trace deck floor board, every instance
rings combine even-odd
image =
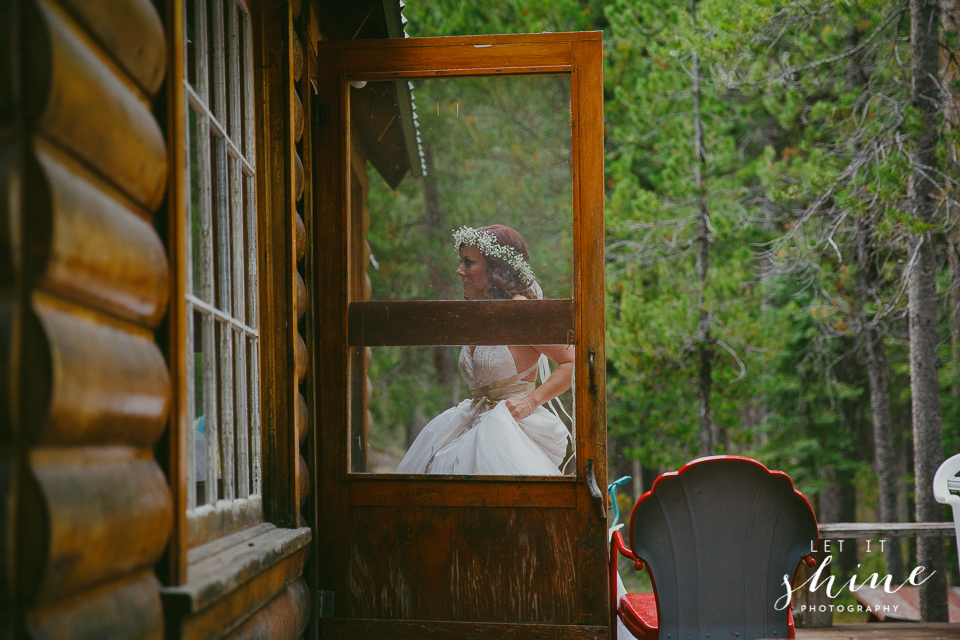
[[[864,623],[862,624],[838,624],[831,628],[823,629],[796,629],[796,640],[960,640],[960,624],[952,623],[931,623],[927,624],[907,623]]]

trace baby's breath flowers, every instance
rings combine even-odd
[[[462,226],[453,233],[454,245],[459,256],[460,246],[467,245],[476,247],[482,255],[499,258],[508,264],[519,273],[524,283],[528,285],[534,281],[534,274],[531,268],[518,251],[512,247],[499,244],[494,234],[486,231],[481,232],[472,227]]]

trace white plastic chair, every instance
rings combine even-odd
[[[950,505],[954,520],[955,536],[959,555],[960,553],[960,497],[952,492],[960,492],[960,478],[955,477],[960,470],[960,453],[944,461],[936,471],[933,482],[933,491],[935,499],[940,503]]]

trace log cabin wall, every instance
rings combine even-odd
[[[153,101],[165,85],[166,50],[163,20],[147,0],[113,0],[108,2],[17,0],[0,3],[0,98],[3,127],[0,172],[4,184],[0,239],[0,333],[3,373],[0,428],[2,442],[3,632],[18,638],[163,638],[161,584],[153,570],[170,539],[174,500],[162,466],[153,451],[163,437],[171,408],[171,375],[155,334],[164,317],[169,297],[169,260],[155,220],[165,198],[169,171],[164,129],[153,113]]]
[[[35,638],[301,638],[312,612],[310,592],[303,575],[311,534],[301,513],[316,517],[304,500],[310,494],[309,469],[299,450],[308,432],[307,320],[305,227],[309,194],[301,161],[310,136],[300,96],[308,85],[294,32],[309,33],[312,14],[295,1],[246,2],[254,27],[260,256],[264,455],[263,521],[220,537],[195,535],[187,518],[187,429],[183,243],[185,119],[183,81],[183,0],[12,0],[0,3],[0,321],[0,524],[0,636]]]
[[[191,506],[189,378],[186,236],[189,189],[184,0],[0,0],[0,328],[0,636],[35,638],[317,638],[312,616],[319,566],[312,533],[321,523],[317,505],[317,440],[314,416],[314,277],[319,257],[308,239],[320,236],[314,216],[313,142],[332,97],[316,95],[317,43],[329,8],[313,0],[242,0],[252,23],[260,318],[260,375],[263,457],[262,515],[255,523],[215,508],[202,519],[187,517]]]

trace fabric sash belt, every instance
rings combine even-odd
[[[433,453],[427,463],[424,472],[428,473],[436,455],[460,436],[473,425],[479,415],[496,406],[498,402],[509,398],[525,396],[533,392],[536,386],[535,382],[522,380],[537,369],[538,363],[533,366],[513,377],[472,390],[473,399],[471,409],[458,426]]]

